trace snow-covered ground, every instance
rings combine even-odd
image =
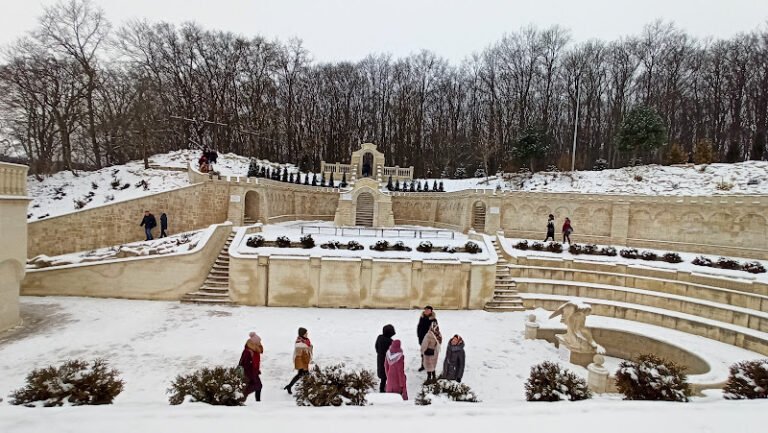
[[[512,256],[534,258],[556,258],[592,262],[623,264],[643,268],[669,270],[681,270],[703,275],[758,282],[768,283],[768,273],[753,274],[745,271],[715,268],[695,265],[691,262],[697,257],[701,256],[708,257],[716,261],[718,257],[693,253],[677,252],[684,262],[678,263],[670,263],[659,260],[655,261],[648,261],[640,259],[627,259],[619,255],[613,256],[589,255],[585,254],[573,255],[568,250],[568,244],[564,244],[562,253],[554,253],[546,251],[535,251],[530,249],[531,243],[540,241],[527,239],[529,246],[529,250],[519,250],[513,246],[524,239],[512,238],[502,238],[503,249]],[[752,259],[739,258],[728,256],[728,258],[737,260],[741,263],[750,262],[759,262],[768,270],[768,261],[763,261]],[[655,252],[660,258],[670,250],[660,250],[645,248],[637,248],[638,252],[649,251]],[[629,247],[618,245],[601,245],[597,247],[612,246],[618,252]]]
[[[399,226],[388,229],[336,228],[332,222],[318,221],[297,221],[262,226],[262,233],[248,234],[242,239],[242,243],[236,246],[238,253],[246,255],[254,254],[303,256],[320,255],[327,257],[363,257],[410,260],[416,259],[427,260],[452,260],[489,261],[489,246],[482,242],[472,241],[479,245],[483,252],[475,254],[460,252],[451,253],[442,251],[442,247],[462,248],[470,240],[467,235],[457,232],[426,227],[406,226]],[[246,240],[259,234],[267,241],[274,241],[280,236],[287,236],[296,248],[261,247],[257,248],[247,247]],[[391,245],[400,241],[412,251],[379,251],[369,248],[381,240],[385,240]],[[364,250],[330,249],[321,248],[322,244],[331,241],[338,241],[345,246],[351,239],[363,245]],[[310,233],[315,242],[315,247],[310,249],[300,248],[300,238]],[[418,244],[427,240],[433,244],[433,252],[425,253],[417,251]]]
[[[559,361],[556,349],[546,342],[523,340],[524,313],[489,313],[482,311],[436,311],[445,339],[458,332],[466,340],[467,360],[465,380],[478,394],[482,403],[450,403],[421,407],[386,396],[371,395],[372,407],[318,408],[298,407],[282,388],[293,374],[291,356],[296,328],[306,326],[315,347],[315,361],[321,365],[343,361],[349,367],[375,370],[374,341],[384,324],[393,323],[404,344],[410,395],[414,398],[425,373],[419,373],[415,329],[419,310],[363,310],[193,306],[170,302],[24,297],[21,303],[33,329],[0,340],[0,397],[21,386],[28,371],[76,357],[105,357],[120,371],[126,382],[125,390],[111,406],[29,409],[0,402],[0,431],[17,433],[36,432],[158,432],[181,431],[189,433],[254,429],[278,432],[367,432],[416,431],[465,432],[469,430],[547,432],[554,431],[633,432],[760,432],[765,416],[766,401],[724,401],[716,391],[687,403],[630,402],[612,394],[581,402],[525,403],[523,386],[532,365],[546,360]],[[202,366],[236,364],[248,332],[254,329],[263,337],[265,352],[262,358],[263,402],[258,404],[251,399],[244,408],[214,407],[201,404],[168,405],[165,391],[174,376]],[[755,356],[749,352],[705,340],[720,347],[733,361]],[[688,336],[694,346],[702,337]],[[584,369],[572,368],[583,376]]]
[[[148,241],[135,242],[122,245],[55,256],[40,255],[29,260],[27,267],[33,269],[37,268],[103,261],[129,257],[157,255],[162,255],[192,250],[196,247],[203,237],[205,230],[186,232]]]
[[[671,166],[652,165],[600,171],[583,171],[558,173],[544,172],[533,174],[506,174],[503,179],[497,177],[443,180],[446,192],[470,189],[495,189],[499,187],[505,191],[590,193],[597,194],[683,195],[690,196],[729,194],[768,194],[768,163],[760,160],[733,164],[722,164]],[[188,163],[196,164],[201,152],[194,150],[182,150],[152,156],[149,161],[152,168],[144,169],[142,160],[89,172],[60,172],[39,181],[33,176],[28,177],[29,194],[32,199],[29,210],[29,220],[33,221],[76,211],[76,200],[85,202],[83,210],[114,201],[121,201],[188,185],[189,181],[185,170]],[[246,176],[251,158],[230,153],[220,155],[214,169],[224,176]],[[274,168],[281,167],[295,173],[297,166],[272,162],[265,160],[257,160],[259,164]],[[719,189],[720,185],[730,186],[730,189]],[[435,179],[429,179],[430,188]]]

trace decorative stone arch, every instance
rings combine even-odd
[[[337,226],[355,226],[359,225],[377,227],[392,227],[394,223],[391,195],[380,191],[378,181],[372,178],[364,178],[357,181],[352,191],[346,192],[339,192],[341,196],[336,211],[334,221]]]
[[[362,154],[361,163],[361,167],[360,171],[361,175],[361,179],[362,178],[374,177],[374,156],[372,152],[366,152]]]
[[[351,160],[351,164],[356,167],[357,172],[356,174],[359,179],[366,178],[376,178],[378,173],[379,168],[383,168],[385,165],[385,157],[383,153],[377,150],[377,146],[372,143],[363,143],[360,149],[352,153]]]
[[[254,223],[259,222],[262,215],[261,214],[260,194],[255,190],[250,190],[246,192],[245,197],[243,209],[243,221],[253,222]]]
[[[484,201],[479,200],[474,202],[472,206],[472,211],[470,225],[476,232],[483,233],[485,232],[486,221],[487,215],[487,207]]]

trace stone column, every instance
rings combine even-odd
[[[536,320],[536,316],[533,314],[527,315],[527,320],[525,324],[525,328],[524,339],[537,339],[537,336],[540,325]]]
[[[609,371],[603,366],[604,362],[604,357],[598,354],[593,357],[593,363],[591,363],[587,366],[588,374],[588,378],[587,380],[589,389],[593,392],[598,393],[605,393],[608,389],[608,385]]]
[[[423,294],[422,274],[423,262],[422,260],[413,260],[412,263],[411,288],[410,305],[411,308],[418,308],[421,306]]]
[[[319,305],[320,301],[319,301],[321,293],[320,294],[321,289],[320,285],[321,277],[321,270],[322,264],[320,256],[310,256],[310,278],[311,286],[313,290],[313,295],[308,301],[308,305],[306,306],[316,307]]]
[[[490,234],[495,233],[500,230],[501,226],[501,210],[502,202],[501,197],[495,195],[486,201],[488,205],[486,216],[485,229],[485,233]]]

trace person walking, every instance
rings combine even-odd
[[[465,361],[464,340],[458,335],[454,335],[451,339],[447,348],[446,351],[441,378],[454,381],[461,382],[464,371]]]
[[[384,366],[387,379],[385,391],[388,393],[396,393],[401,395],[404,400],[408,400],[407,383],[405,372],[405,361],[403,352],[401,346],[401,341],[396,339],[392,343],[390,347],[386,352],[385,357]]]
[[[375,348],[377,355],[377,375],[381,381],[380,384],[380,392],[382,393],[386,392],[387,376],[385,366],[385,359],[388,351],[393,341],[392,338],[396,333],[393,325],[389,324],[383,327],[382,334],[377,337],[375,344]]]
[[[427,305],[420,316],[419,321],[417,327],[417,333],[418,341],[419,345],[421,345],[426,335],[431,327],[432,322],[436,321],[436,315],[434,311],[432,306]],[[418,371],[424,371],[423,356],[421,365]]]
[[[566,217],[562,228],[563,238],[563,243],[566,243],[571,244],[571,240],[570,236],[573,231],[573,230],[570,219]]]
[[[292,394],[292,387],[296,382],[309,372],[309,366],[312,360],[313,351],[313,347],[308,336],[308,330],[302,327],[298,328],[298,335],[295,343],[293,356],[294,366],[297,371],[297,373],[290,382],[284,389],[290,394]]]
[[[140,226],[143,226],[145,230],[146,240],[153,240],[152,232],[151,232],[153,228],[157,226],[157,222],[155,216],[146,210]]]
[[[553,241],[555,241],[555,232],[554,215],[550,214],[549,214],[548,218],[547,227],[547,233],[544,242],[546,242],[551,239]]]
[[[262,383],[260,379],[260,357],[263,352],[263,348],[260,337],[254,332],[249,332],[249,338],[246,342],[238,365],[243,368],[246,383],[245,394],[246,400],[252,391],[255,395],[256,401],[261,401],[261,397]]]
[[[423,365],[427,372],[427,382],[436,380],[435,370],[436,370],[442,340],[442,336],[437,321],[432,321],[430,328],[423,340],[421,347],[421,351],[423,358]]]
[[[166,213],[162,213],[160,217],[160,221],[161,229],[160,238],[166,237],[168,236],[166,232],[168,228],[168,221]]]

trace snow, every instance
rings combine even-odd
[[[368,432],[412,431],[428,422],[429,428],[448,432],[481,429],[496,431],[504,425],[525,431],[574,431],[613,432],[619,427],[623,433],[654,431],[697,432],[749,432],[764,419],[765,401],[725,401],[718,391],[687,404],[623,401],[616,395],[599,396],[585,402],[524,403],[524,384],[531,366],[546,360],[559,362],[557,350],[547,342],[523,340],[523,325],[527,312],[497,314],[480,311],[437,311],[444,336],[460,333],[467,343],[467,366],[464,380],[477,394],[482,403],[446,403],[418,408],[412,402],[371,394],[369,407],[317,408],[298,407],[282,389],[293,374],[291,356],[297,326],[307,326],[315,348],[316,361],[322,365],[344,361],[349,367],[375,370],[374,341],[384,324],[392,322],[404,344],[410,395],[415,396],[424,373],[418,373],[417,343],[414,330],[419,312],[414,310],[363,310],[196,306],[164,302],[45,297],[22,297],[22,310],[44,316],[49,320],[32,332],[0,341],[0,395],[5,396],[22,385],[26,374],[32,369],[78,357],[106,357],[126,381],[125,391],[109,406],[33,409],[0,404],[0,431],[19,433],[52,431],[87,433],[91,432],[182,431],[190,433],[231,430],[256,426],[267,431]],[[214,407],[201,404],[168,405],[165,390],[175,375],[203,366],[236,364],[249,330],[256,330],[264,340],[265,352],[262,359],[263,402],[248,401],[246,408]],[[734,356],[737,362],[746,351],[737,352],[732,347],[713,342],[723,357]],[[566,366],[583,376],[582,370]]]

